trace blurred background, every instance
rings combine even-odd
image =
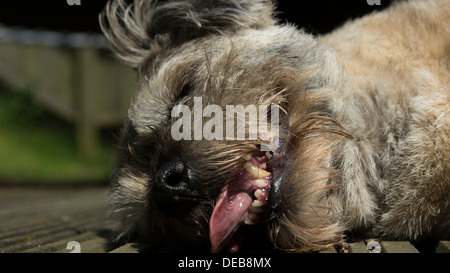
[[[114,60],[107,48],[107,43],[101,34],[97,17],[107,0],[51,0],[47,1],[2,1],[0,9],[0,185],[42,185],[49,186],[72,185],[107,185],[116,152],[115,145],[120,127],[124,119],[135,88],[135,72]],[[281,0],[278,4],[279,17],[281,21],[294,23],[314,34],[323,34],[340,25],[348,19],[357,17],[388,5],[390,1],[382,0],[380,5],[370,5],[364,0],[342,2],[318,1],[306,4],[304,2]]]

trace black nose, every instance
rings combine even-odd
[[[158,172],[156,176],[156,184],[157,190],[161,191],[161,193],[171,194],[176,196],[181,194],[188,189],[189,176],[187,172],[189,172],[185,168],[185,164],[178,160],[167,163],[163,166]]]
[[[153,202],[160,211],[170,216],[179,216],[185,214],[197,203],[199,196],[195,188],[191,170],[187,165],[180,160],[174,160],[163,165],[157,173],[151,191]]]

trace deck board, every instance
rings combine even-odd
[[[109,252],[112,253],[139,253],[137,245],[129,243],[119,247]]]
[[[387,253],[419,253],[419,252],[410,242],[404,241],[381,241],[380,244],[381,244],[382,252]]]
[[[0,253],[15,253],[19,252],[32,253],[69,253],[75,249],[68,248],[68,243],[72,241],[79,243],[79,252],[84,253],[139,253],[139,247],[135,244],[115,245],[110,238],[114,228],[106,219],[106,203],[107,187],[67,188],[58,188],[0,187]],[[416,253],[419,251],[408,241],[380,241],[382,253]],[[320,253],[369,253],[365,241],[351,242],[344,247],[330,248]],[[450,241],[440,241],[436,248],[436,252],[450,252]]]

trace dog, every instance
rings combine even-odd
[[[282,24],[274,17],[274,4],[268,0],[188,0],[166,1],[146,0],[129,2],[114,0],[108,3],[100,17],[100,24],[116,57],[136,70],[139,78],[136,92],[120,135],[118,157],[108,202],[110,219],[117,223],[117,240],[139,243],[151,251],[204,251],[219,252],[260,251],[315,252],[360,238],[420,241],[437,240],[450,237],[450,76],[450,1],[420,1],[398,2],[383,10],[346,23],[327,35],[313,36],[289,24]],[[256,121],[250,119],[250,110],[265,105],[256,117],[279,122],[267,133],[250,138]],[[248,111],[242,115],[223,113],[230,106],[241,106]],[[244,137],[236,138],[239,127],[245,127]],[[224,126],[224,117],[229,121],[242,122]]]

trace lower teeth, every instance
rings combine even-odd
[[[262,213],[264,210],[263,205],[264,207],[264,202],[262,202],[258,200],[254,200],[251,207],[251,211],[248,216],[246,220],[243,222],[247,225],[256,225],[262,218]],[[255,193],[256,195],[256,190]]]
[[[265,204],[264,203],[258,200],[254,200],[252,204],[252,207],[261,207]]]
[[[262,213],[264,210],[264,208],[262,207],[252,207],[251,211],[254,213]]]
[[[253,221],[259,220],[261,218],[259,214],[253,212],[251,213],[250,214],[248,218]]]
[[[258,222],[262,219],[261,214],[253,212],[251,212],[248,217],[244,222],[246,225],[254,225],[258,224]]]
[[[262,191],[263,190],[258,189],[254,192],[254,196],[257,198],[259,198],[260,195],[261,197]]]
[[[248,218],[243,222],[247,225],[254,225],[257,224]]]
[[[251,159],[251,155],[247,153],[243,158],[246,162],[244,166],[248,173],[255,179],[255,183],[257,188],[254,193],[255,199],[251,205],[251,209],[250,210],[247,219],[243,222],[247,225],[256,225],[261,221],[263,217],[264,207],[265,203],[257,199],[261,197],[263,192],[270,184],[264,178],[268,177],[271,173],[252,164],[248,161]],[[269,153],[266,153],[267,158],[271,158],[273,154]]]

